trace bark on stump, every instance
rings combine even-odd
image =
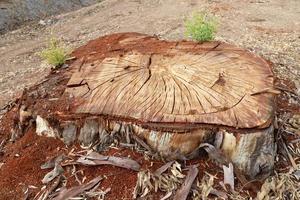
[[[103,37],[90,42],[73,53],[76,59],[70,66],[72,74],[64,94],[74,99],[73,115],[97,117],[100,128],[97,132],[109,133],[116,129],[126,128],[150,145],[154,150],[171,159],[185,159],[202,143],[209,142],[215,142],[229,159],[247,175],[253,178],[260,173],[269,173],[274,164],[275,148],[273,130],[273,126],[275,107],[274,103],[273,74],[269,63],[247,51],[229,44],[218,42],[209,42],[199,43],[182,41],[178,42],[161,41],[154,37],[135,33],[123,33]],[[93,124],[94,128],[86,133],[95,137],[97,119]],[[80,139],[84,138],[84,130],[91,128],[84,125],[80,130]],[[217,135],[220,141],[215,141]]]

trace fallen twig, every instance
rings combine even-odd
[[[290,154],[288,149],[286,145],[283,141],[281,138],[281,140],[282,144],[287,154],[288,158],[289,159],[291,163],[293,168],[296,170],[297,169],[297,165],[294,159],[291,154]]]
[[[166,170],[172,166],[175,161],[171,161],[165,164],[159,168],[154,172],[154,175],[158,176],[165,172]]]
[[[46,174],[43,179],[42,182],[43,184],[47,184],[48,183],[58,176],[62,174],[64,171],[62,167],[61,168],[60,164],[56,164],[56,165],[53,170]]]
[[[105,165],[105,164],[109,165],[113,165],[119,167],[125,168],[127,169],[131,169],[135,171],[139,171],[140,167],[139,163],[129,158],[123,157],[108,156],[104,156],[95,152],[92,152],[88,154],[88,155],[80,157],[76,162],[81,164],[90,165]]]
[[[228,197],[226,193],[215,189],[213,187],[210,192],[210,194],[214,195],[222,199],[228,199]]]
[[[192,165],[189,170],[185,180],[181,187],[176,193],[174,197],[174,200],[183,200],[187,199],[189,193],[192,185],[194,181],[197,176],[199,170],[198,169],[196,165]]]
[[[41,165],[41,169],[45,169],[54,168],[56,164],[58,164],[62,162],[66,157],[63,153],[62,155],[60,155],[56,157],[54,157],[49,160],[45,163]]]
[[[51,193],[55,191],[55,190],[61,182],[63,180],[63,176],[61,175],[56,178],[56,179],[44,195],[42,199],[40,200],[46,200]]]
[[[150,152],[152,152],[152,150],[149,145],[148,145],[142,140],[138,137],[133,134],[132,135],[133,139],[140,145]]]
[[[170,192],[168,192],[165,196],[160,199],[161,200],[165,200],[169,198],[170,196],[171,198],[172,192],[171,190]]]
[[[102,177],[97,177],[95,178],[86,184],[85,184],[78,186],[73,187],[69,189],[64,189],[60,191],[57,197],[52,200],[64,200],[68,199],[72,197],[74,197],[84,192],[85,191],[89,190],[93,188],[97,185],[99,184],[99,183],[102,179]]]

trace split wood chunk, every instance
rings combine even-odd
[[[199,43],[183,41],[179,42],[162,41],[154,37],[136,33],[121,33],[99,38],[77,49],[73,54],[77,59],[70,66],[72,74],[64,94],[74,97],[75,101],[72,111],[74,115],[94,116],[116,122],[123,126],[131,125],[135,135],[142,139],[155,150],[170,158],[185,158],[196,150],[201,143],[215,141],[233,163],[251,177],[260,173],[262,168],[269,170],[273,167],[275,151],[273,125],[275,109],[274,100],[277,91],[272,88],[274,79],[271,67],[265,60],[243,49],[221,42],[209,42]],[[89,130],[89,127],[82,127],[80,135],[83,139],[85,130]],[[270,155],[269,164],[262,160],[265,155]],[[222,137],[216,138],[220,132]],[[97,131],[93,129],[95,136]]]

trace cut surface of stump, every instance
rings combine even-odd
[[[159,45],[160,41],[154,38],[147,39],[134,36],[119,40],[119,47],[126,51],[97,60],[97,56],[90,55],[90,62],[79,63],[78,70],[72,76],[68,84],[70,86],[78,86],[77,90],[73,89],[72,94],[83,102],[76,108],[76,113],[87,113],[97,115],[102,115],[156,125],[172,124],[176,126],[192,124],[203,124],[220,125],[241,128],[265,127],[269,125],[274,113],[273,94],[268,92],[273,86],[273,75],[269,65],[266,61],[236,47],[221,43],[168,43],[155,52],[151,46]],[[142,51],[132,48],[126,49],[133,41],[138,44],[140,48],[144,47]]]
[[[247,51],[229,44],[218,42],[208,42],[200,43],[184,41],[176,42],[163,41],[151,36],[135,33],[121,33],[98,38],[75,50],[72,54],[74,58],[65,74],[67,79],[64,86],[64,94],[60,97],[61,103],[56,104],[52,118],[48,113],[41,113],[37,125],[39,131],[45,135],[56,135],[68,144],[78,141],[83,147],[92,147],[97,144],[97,149],[105,149],[115,137],[126,136],[126,144],[133,138],[147,150],[157,152],[168,160],[177,159],[185,160],[201,155],[199,149],[203,143],[214,144],[234,166],[238,168],[251,178],[255,178],[258,174],[270,172],[273,167],[275,154],[274,131],[274,117],[275,109],[274,100],[276,92],[273,88],[273,75],[270,64],[263,59]],[[52,119],[54,126],[47,122],[43,118]]]

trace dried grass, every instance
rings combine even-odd
[[[149,171],[142,171],[138,173],[137,179],[137,183],[135,187],[133,197],[134,199],[138,197],[144,197],[151,192],[156,192],[159,190],[167,193],[175,191],[183,182],[185,176],[182,172],[181,166],[178,162],[174,162],[172,166],[165,172],[161,173],[163,174],[152,173]]]
[[[270,199],[274,200],[287,199],[300,199],[300,191],[299,182],[293,174],[294,170],[291,168],[290,172],[284,173],[279,173],[274,176],[267,179],[264,183],[262,187],[260,192],[257,195],[257,199],[260,200],[266,200]],[[300,165],[298,165],[298,170],[300,169]]]
[[[195,200],[199,200],[203,199],[203,200],[207,199],[209,195],[213,189],[214,180],[214,176],[207,173],[206,174],[202,179],[200,183],[198,179],[196,185],[196,189],[193,190],[193,199]]]

